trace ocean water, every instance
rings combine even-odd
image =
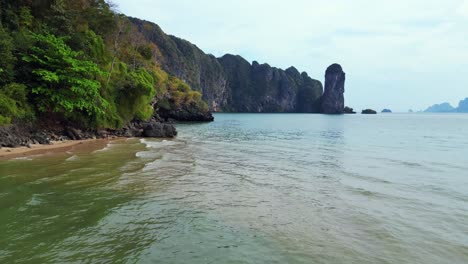
[[[178,124],[179,137],[173,140],[135,139],[113,141],[103,148],[42,155],[0,162],[0,263],[415,263],[468,263],[468,114],[404,114],[335,116],[288,114],[215,114],[216,121],[208,124]]]

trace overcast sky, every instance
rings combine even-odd
[[[323,81],[326,67],[333,63],[340,63],[347,74],[346,91],[346,104],[358,110],[369,107],[378,110],[389,107],[395,111],[420,110],[436,103],[447,102],[457,106],[460,100],[468,96],[468,0],[352,0],[156,0],[113,0],[121,13],[155,22],[160,25],[165,32],[188,40],[206,52],[219,57],[227,53],[238,54],[250,61],[254,60],[282,68],[293,66],[315,78]]]

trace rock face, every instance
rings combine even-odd
[[[362,111],[362,114],[377,114],[377,111],[370,109],[366,109]]]
[[[183,107],[185,108],[175,110],[171,109],[166,109],[160,108],[157,113],[159,117],[167,121],[173,120],[185,122],[210,122],[215,120],[211,112],[207,111],[203,111],[197,108]]]
[[[189,42],[176,37],[165,34],[157,24],[133,18],[129,19],[149,41],[155,44],[158,50],[155,55],[155,61],[167,72],[183,80],[190,85],[193,89],[201,92],[211,111],[220,112],[293,112],[319,113],[320,109],[320,98],[323,92],[323,87],[320,82],[311,78],[305,73],[301,73],[293,67],[284,70],[272,67],[267,64],[251,63],[239,56],[226,55],[218,59],[212,55],[206,54],[196,46]],[[187,115],[179,112],[177,115]]]
[[[232,55],[226,55],[219,59],[219,60],[224,69],[227,79],[227,85],[229,94],[227,104],[222,108],[226,111],[237,112],[294,112],[315,113],[319,111],[319,100],[323,90],[321,83],[311,78],[305,73],[300,73],[296,68],[291,67],[284,71],[266,64],[261,64],[254,62],[251,64],[241,57]]]
[[[328,114],[344,114],[344,96],[345,88],[344,90],[345,80],[345,74],[342,68],[339,64],[333,64],[327,68],[325,76],[325,91],[322,97],[321,104],[321,113]]]

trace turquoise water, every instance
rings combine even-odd
[[[0,263],[468,263],[468,115],[406,114],[336,116],[285,114],[217,114],[215,122],[207,124],[177,124],[180,137],[174,140],[136,139],[113,141],[104,148],[85,150],[71,150],[65,153],[51,154],[0,162]]]

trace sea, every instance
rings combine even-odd
[[[423,114],[408,114],[348,115],[334,116],[307,114],[215,114],[215,123],[176,124],[180,136],[174,139],[118,139],[99,146],[43,153],[0,162],[0,263],[306,263],[329,263],[468,264],[468,114]]]

